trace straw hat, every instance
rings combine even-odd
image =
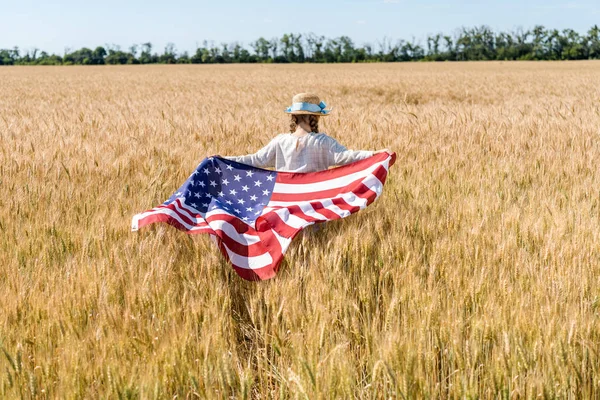
[[[292,100],[292,105],[285,110],[286,113],[291,114],[299,115],[306,114],[310,115],[327,116],[331,111],[331,109],[327,110],[326,107],[327,106],[325,102],[321,101],[319,97],[315,94],[309,93],[299,93],[294,96]]]

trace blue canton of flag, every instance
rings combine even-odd
[[[276,175],[274,171],[263,170],[233,161],[215,157],[208,157],[203,161],[180,188],[163,204],[168,205],[179,199],[189,206],[196,210],[204,217],[209,211],[221,209],[237,217],[252,226],[264,208],[268,203],[274,188]]]

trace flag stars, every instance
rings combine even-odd
[[[204,164],[191,175],[184,186],[171,198],[187,200],[192,214],[221,211],[237,218],[246,224],[250,224],[265,213],[264,208],[272,194],[273,186],[277,180],[277,175],[271,172],[249,169],[238,168],[235,163],[230,164],[218,162],[216,157],[212,161]]]

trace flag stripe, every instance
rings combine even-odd
[[[341,192],[346,192],[350,190],[365,179],[365,175],[354,181],[347,183],[346,186],[339,188],[334,188],[318,191],[310,191],[291,193],[281,193],[275,192],[272,194],[269,204],[273,201],[281,201],[294,202],[312,200],[328,199],[337,195]],[[303,185],[309,188],[311,185]]]
[[[283,237],[292,239],[302,228],[297,228],[289,225],[283,220],[279,214],[273,212],[263,217],[271,226],[274,232]]]
[[[223,243],[224,248],[227,252],[230,262],[235,266],[239,268],[248,269],[257,269],[272,265],[273,259],[270,254],[266,252],[260,255],[254,256],[243,256],[231,250],[227,245],[228,244]]]
[[[283,183],[276,182],[272,193],[283,194],[312,193],[323,191],[330,190],[337,188],[340,189],[346,186],[350,183],[361,179],[376,170],[381,165],[377,164],[373,164],[367,169],[348,174],[327,180],[308,184],[304,183],[297,184]]]
[[[386,160],[390,155],[386,153],[380,153],[368,158],[340,167],[318,172],[308,173],[300,173],[278,172],[276,180],[276,183],[291,184],[302,184],[315,183],[337,178],[356,172],[361,171],[376,163]]]
[[[211,230],[210,226],[203,222],[197,224],[193,224],[188,221],[175,210],[166,208],[162,209],[153,210],[137,215],[138,227],[139,228],[154,222],[168,222],[169,219],[172,219],[174,223],[181,225],[181,230],[191,231],[201,229],[206,229]]]
[[[316,213],[320,214],[327,218],[327,220],[333,220],[338,219],[341,217],[339,215],[325,207],[321,202],[310,202],[311,206],[312,206]]]

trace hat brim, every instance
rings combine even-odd
[[[324,114],[319,112],[303,111],[300,110],[296,111],[284,111],[285,113],[293,115],[309,115],[324,116],[328,116],[329,114],[330,113]]]

